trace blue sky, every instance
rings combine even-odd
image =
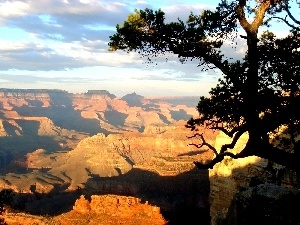
[[[120,97],[126,94],[134,92],[146,96],[173,96],[177,95],[194,96],[207,95],[209,89],[217,83],[218,71],[202,72],[197,66],[197,62],[192,62],[182,65],[175,56],[170,56],[168,63],[162,60],[156,65],[147,65],[139,55],[133,52],[129,54],[119,51],[109,53],[107,44],[110,36],[114,33],[116,24],[121,24],[135,8],[140,9],[149,8],[156,9],[160,8],[165,11],[167,20],[176,20],[178,17],[185,20],[191,11],[196,14],[200,13],[203,9],[214,9],[219,1],[213,0],[207,1],[199,0],[115,0],[11,0],[0,0],[0,88],[29,88],[60,89],[75,93],[83,93],[89,90],[106,90]],[[239,46],[237,50],[232,49],[226,42],[224,49],[225,53],[235,58],[242,57],[246,49],[245,43],[239,40]],[[287,32],[278,24],[275,29],[283,34]]]

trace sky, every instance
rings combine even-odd
[[[198,96],[207,95],[210,88],[216,85],[220,72],[211,70],[204,72],[197,65],[197,61],[181,64],[176,55],[170,55],[168,61],[162,60],[156,65],[150,65],[135,52],[127,53],[122,51],[108,52],[109,37],[116,32],[116,24],[121,24],[134,9],[141,9],[150,8],[155,10],[160,8],[165,12],[167,21],[174,21],[179,18],[185,21],[190,13],[200,14],[203,9],[213,9],[218,5],[219,0],[148,0],[17,0],[0,0],[0,88],[45,89],[59,89],[74,93],[84,93],[90,90],[104,90],[121,97],[127,94],[135,92],[144,96]],[[238,40],[238,48],[232,48],[229,43],[225,43],[223,50],[228,55],[235,59],[241,58],[247,49],[243,40]],[[277,32],[283,32],[278,25]]]

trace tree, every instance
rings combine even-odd
[[[197,108],[199,112],[199,118],[193,118],[187,122],[187,127],[197,131],[197,126],[203,125],[210,129],[220,130],[232,138],[232,143],[223,145],[221,149],[214,149],[199,132],[194,135],[202,140],[201,146],[206,145],[214,151],[215,157],[212,161],[206,164],[194,162],[198,168],[211,168],[217,163],[223,160],[225,156],[237,158],[255,155],[286,166],[294,170],[300,170],[299,156],[300,148],[296,137],[299,133],[300,112],[296,110],[299,103],[300,83],[299,79],[300,45],[298,22],[293,16],[290,11],[289,1],[263,0],[253,2],[244,0],[227,2],[223,0],[214,11],[204,10],[200,16],[191,13],[186,23],[179,19],[177,22],[165,23],[164,11],[155,11],[148,9],[140,10],[129,16],[122,26],[117,25],[117,33],[110,37],[110,50],[117,50],[136,51],[151,61],[156,57],[170,52],[178,55],[182,63],[189,58],[199,60],[199,66],[203,69],[219,69],[223,75],[217,86],[210,91],[210,97],[201,97]],[[234,40],[240,27],[247,34],[240,36],[246,39],[248,49],[243,60],[232,62],[221,53],[221,47],[226,39]],[[259,39],[258,34],[259,28],[265,25],[269,26],[272,19],[278,19],[288,24],[291,31],[290,35],[283,39],[278,39],[270,32],[266,32]],[[283,148],[273,145],[270,140],[270,135],[276,128],[284,126],[290,137],[288,141],[293,149],[292,153]],[[248,132],[249,138],[245,148],[239,153],[235,155],[229,151],[235,144],[244,132]],[[286,11],[287,17],[279,16]],[[247,18],[252,15],[252,19]]]

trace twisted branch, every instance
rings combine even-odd
[[[242,131],[246,129],[246,125],[245,124],[237,127],[232,128],[230,131],[227,129],[223,127],[216,126],[214,127],[209,128],[213,130],[217,130],[221,131],[228,136],[232,138],[235,133],[239,131]]]
[[[198,147],[196,148],[202,148],[200,147],[206,146],[214,152],[215,156],[209,163],[205,164],[199,163],[201,162],[195,161],[194,164],[200,169],[205,169],[212,168],[216,163],[220,162],[225,158],[223,157],[228,156],[235,159],[237,158],[244,157],[243,154],[240,154],[247,148],[245,147],[240,153],[236,154],[235,154],[231,152],[227,152],[228,149],[233,149],[237,142],[244,133],[247,132],[247,126],[245,125],[239,127],[233,128],[230,132],[225,129],[221,127],[214,127],[214,129],[222,130],[226,135],[227,133],[229,137],[233,137],[231,143],[222,145],[221,150],[220,148],[220,153],[218,153],[217,149],[207,142],[206,141],[202,133],[197,133],[187,138],[192,138],[197,137],[203,142],[200,144],[188,144],[190,145]]]
[[[278,19],[282,21],[287,25],[292,28],[296,30],[300,30],[300,29],[292,24],[286,19],[287,17],[287,16],[284,18],[279,17],[275,16],[274,16],[270,19],[274,18],[272,19]]]
[[[290,20],[291,18],[293,22],[299,25],[300,25],[300,21],[295,18],[291,13],[287,5],[285,8],[285,10],[290,18]]]
[[[208,163],[204,164],[201,163],[197,161],[192,162],[198,167],[196,168],[203,169],[211,169],[215,166],[214,165],[220,162],[224,159],[225,156],[228,156],[235,159],[240,158],[242,157],[238,155],[240,154],[236,154],[236,155],[230,152],[225,152],[221,154],[219,154],[213,159]]]
[[[196,144],[192,143],[188,145],[195,146],[198,148],[202,148],[200,147],[206,146],[210,149],[216,154],[214,155],[218,155],[219,154],[216,149],[216,147],[215,149],[212,145],[205,141],[205,138],[203,137],[203,133],[199,134],[200,133],[197,133],[193,135],[188,137],[190,140],[190,138],[199,137],[201,139],[202,143],[200,144]]]
[[[231,143],[230,144],[226,144],[222,145],[221,149],[220,150],[220,154],[222,154],[226,152],[228,148],[229,149],[233,149],[240,137],[247,131],[246,127],[245,125],[244,129],[240,129],[242,130],[236,132],[233,138]]]

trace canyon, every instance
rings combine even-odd
[[[120,199],[110,195],[133,197],[137,199],[134,208],[149,210],[151,215],[152,207],[157,207],[154,218],[158,218],[159,224],[193,220],[202,214],[202,221],[207,225],[209,220],[209,205],[208,200],[209,190],[208,171],[197,170],[192,162],[209,160],[213,154],[207,149],[198,149],[190,143],[196,144],[200,141],[187,138],[194,133],[185,127],[186,121],[197,114],[196,107],[199,97],[144,97],[134,93],[118,97],[104,90],[92,90],[82,94],[73,94],[60,90],[28,89],[1,89],[0,91],[0,138],[1,146],[0,165],[1,169],[0,180],[0,188],[13,190],[13,196],[10,206],[6,213],[6,220],[12,224],[19,220],[33,219],[39,221],[38,224],[43,224],[46,219],[45,215],[51,216],[51,220],[57,221],[53,224],[60,224],[56,218],[73,217],[77,213],[75,201],[90,199],[94,196]],[[218,133],[203,129],[209,141],[213,144]],[[100,215],[91,210],[87,217]],[[111,208],[107,204],[107,211],[113,211],[115,206]],[[147,213],[145,213],[144,224],[147,224]]]
[[[206,162],[212,159],[214,153],[206,147],[196,148],[202,142],[195,137],[190,139],[196,132],[204,135],[206,142],[218,149],[224,144],[229,144],[232,140],[222,133],[199,127],[197,131],[191,131],[185,127],[187,120],[198,115],[196,108],[199,98],[194,96],[176,97],[146,97],[132,93],[119,98],[105,90],[93,90],[80,94],[73,94],[62,90],[26,89],[0,89],[0,190],[10,190],[12,195],[4,213],[0,216],[8,225],[25,224],[59,224],[63,225],[80,224],[202,224],[220,225],[227,221],[230,224],[250,224],[246,221],[252,221],[252,215],[260,215],[258,222],[265,220],[267,214],[255,211],[256,200],[266,204],[260,208],[274,206],[275,210],[267,211],[276,218],[273,222],[284,221],[278,224],[294,224],[300,220],[298,213],[290,206],[289,202],[297,202],[300,197],[298,174],[270,161],[254,156],[233,160],[229,156],[209,170],[202,170],[195,168],[194,161]],[[230,152],[237,154],[247,142],[248,137],[246,132]],[[280,130],[274,137],[274,143],[280,145],[280,140],[288,137]],[[245,208],[251,213],[243,213]]]

